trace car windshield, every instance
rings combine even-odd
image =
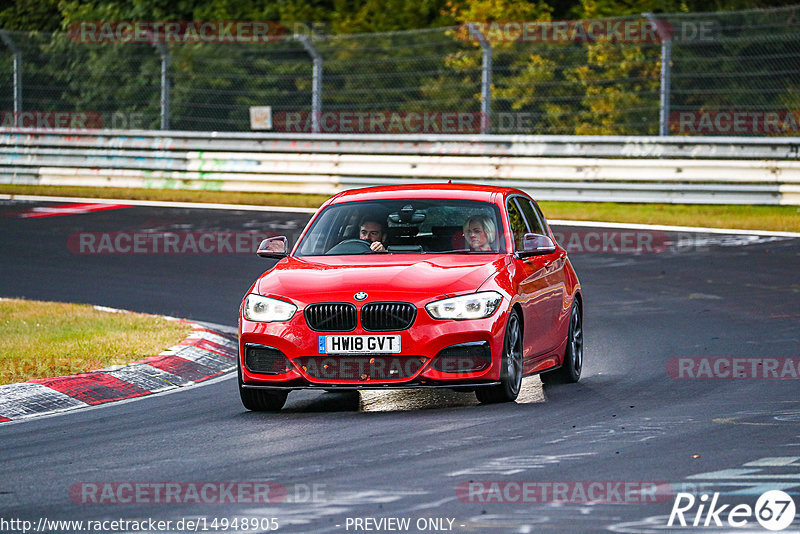
[[[505,243],[499,210],[496,205],[486,202],[447,199],[404,199],[367,202],[348,202],[330,205],[318,216],[300,243],[297,256],[368,254],[377,252],[399,254],[459,253],[468,254],[490,254],[505,253]]]

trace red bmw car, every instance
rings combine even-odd
[[[321,206],[289,253],[285,236],[262,241],[258,255],[281,260],[254,283],[243,300],[239,316],[239,387],[242,403],[248,410],[280,411],[290,390],[308,388],[328,390],[448,387],[472,389],[482,403],[515,401],[524,375],[540,374],[545,383],[578,382],[583,364],[582,300],[580,283],[564,249],[557,245],[537,203],[517,189],[470,185],[423,185],[362,188],[337,194]]]

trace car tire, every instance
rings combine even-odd
[[[262,412],[278,412],[283,408],[288,396],[288,391],[272,391],[256,389],[244,389],[240,371],[239,376],[239,391],[242,404],[248,410]]]
[[[567,343],[563,362],[561,367],[552,371],[547,372],[540,375],[542,382],[549,385],[554,384],[560,384],[575,383],[579,381],[581,374],[583,363],[583,338],[582,313],[577,300],[573,305],[571,312]]]
[[[518,312],[515,310],[510,314],[507,325],[504,340],[501,376],[499,385],[477,388],[475,392],[477,399],[484,404],[515,401],[519,394],[523,371],[522,342],[522,331]]]

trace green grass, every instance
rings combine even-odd
[[[67,375],[99,369],[114,365],[128,363],[159,353],[183,340],[192,329],[187,323],[167,320],[161,317],[135,313],[117,313],[98,310],[92,306],[0,298],[0,384],[22,382],[33,379]]]
[[[540,203],[548,219],[564,219],[707,227],[800,232],[800,206],[697,205],[559,202],[544,201]],[[268,206],[290,206],[312,208],[318,207],[329,196],[323,195],[277,193],[248,193],[207,191],[44,186],[0,185],[0,194],[67,196],[125,199],[261,205]]]
[[[320,206],[329,196],[325,195],[274,193],[256,193],[169,189],[144,189],[100,187],[14,185],[0,184],[0,194],[63,196],[94,198],[105,198],[139,200],[233,204],[304,207],[315,208]]]

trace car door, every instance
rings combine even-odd
[[[525,258],[513,257],[519,282],[518,290],[524,318],[525,359],[530,361],[525,365],[526,369],[533,368],[536,358],[554,350],[561,341],[557,326],[562,307],[565,285],[563,281],[563,250],[557,249],[555,253],[543,256],[532,256]],[[543,219],[539,217],[529,199],[519,196],[512,196],[507,201],[507,208],[514,244],[515,251],[523,250],[524,233],[548,234]]]

